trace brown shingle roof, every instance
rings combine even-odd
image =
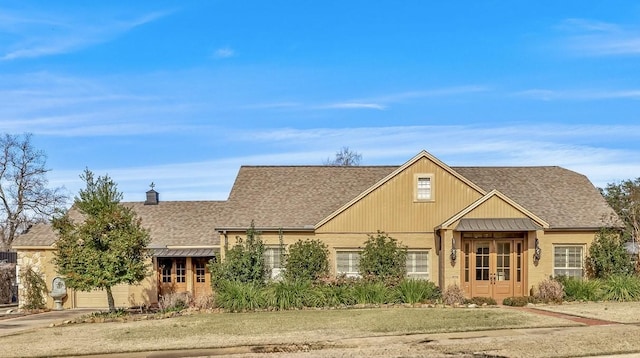
[[[546,166],[542,167],[451,167],[456,171],[475,183],[487,191],[495,189],[506,195],[550,224],[550,228],[595,228],[611,224],[610,218],[617,218],[600,193],[584,175],[556,166]]]
[[[126,202],[122,204],[132,207],[142,221],[142,225],[150,230],[151,242],[150,247],[165,246],[204,246],[219,245],[219,237],[214,229],[219,218],[223,217],[226,201],[162,201],[157,205],[146,205],[142,202]],[[50,225],[46,224],[39,224],[33,226],[27,233],[18,237],[14,242],[14,246],[51,246],[57,238]],[[71,212],[72,217],[77,218],[78,214]]]
[[[124,204],[131,205],[142,219],[143,225],[151,230],[152,246],[183,246],[220,245],[215,228],[248,228],[252,219],[259,228],[310,228],[397,169],[397,166],[242,166],[227,201],[185,201],[161,202],[157,205],[145,205],[141,202]],[[453,167],[454,170],[488,192],[496,189],[550,224],[550,228],[596,228],[610,223],[609,218],[616,216],[597,190],[585,176],[560,167]],[[34,225],[28,233],[16,239],[14,246],[47,246],[53,244],[55,237],[49,225]]]
[[[247,228],[254,219],[256,227],[267,228],[302,228],[314,225],[396,169],[396,166],[244,166],[240,169],[228,200],[230,215],[222,226]]]

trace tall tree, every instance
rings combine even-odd
[[[48,221],[54,212],[65,205],[67,199],[62,188],[49,189],[46,174],[50,170],[46,168],[46,156],[43,151],[35,149],[31,142],[32,134],[18,135],[5,134],[0,136],[0,251],[6,251],[10,249],[15,237],[26,230],[35,223]]]
[[[345,146],[340,149],[340,150],[336,152],[334,160],[329,158],[324,162],[324,165],[335,166],[359,166],[362,158],[362,155],[357,152],[350,149],[349,147]]]
[[[605,199],[623,221],[625,225],[624,238],[628,240],[632,240],[636,242],[640,242],[640,177],[633,180],[625,180],[619,183],[609,183],[605,188],[600,190]]]
[[[115,305],[111,287],[121,283],[134,284],[143,280],[148,274],[148,252],[146,248],[150,241],[149,231],[141,226],[141,221],[132,209],[121,204],[122,193],[118,192],[116,183],[107,176],[95,177],[93,173],[87,169],[81,177],[86,182],[86,188],[80,190],[71,210],[64,215],[54,218],[52,223],[57,235],[55,262],[58,268],[58,273],[64,276],[68,286],[81,291],[89,291],[95,289],[101,289],[106,291],[110,311],[115,311]],[[69,214],[76,210],[81,218],[76,221]]]

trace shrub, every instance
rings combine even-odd
[[[383,282],[377,281],[372,282],[364,280],[362,280],[354,286],[353,293],[356,303],[361,304],[384,304],[392,301],[392,295],[390,290]]]
[[[547,303],[551,302],[556,303],[561,303],[563,299],[564,295],[564,290],[563,285],[558,281],[550,278],[546,279],[538,284],[538,289],[535,297],[541,301]]]
[[[15,264],[11,263],[4,263],[0,262],[0,304],[11,303],[12,299],[12,292],[13,294],[12,286],[14,278],[15,272]]]
[[[347,279],[343,280],[338,280],[318,285],[314,287],[314,298],[316,301],[316,307],[336,307],[342,305],[350,306],[356,304],[357,302],[355,295],[355,289],[356,281],[353,279]]]
[[[564,276],[560,276],[556,278],[564,287],[564,296],[567,301],[596,301],[602,299],[602,282],[598,279],[583,280],[579,278]]]
[[[452,284],[447,287],[442,294],[442,299],[444,304],[449,305],[459,305],[465,303],[465,298],[464,291],[456,284]]]
[[[597,234],[592,244],[589,249],[589,253],[586,264],[587,271],[590,277],[599,278],[606,278],[613,275],[627,275],[634,272],[634,265],[629,255],[626,251],[623,240],[619,232],[612,229],[602,228]]]
[[[439,299],[441,296],[439,288],[434,283],[429,281],[410,279],[405,278],[395,287],[397,298],[399,302],[412,304]]]
[[[605,300],[618,301],[636,301],[640,299],[640,279],[634,276],[626,275],[614,275],[605,280],[603,287],[603,297]]]
[[[299,309],[305,306],[311,296],[311,282],[306,280],[284,280],[286,281],[273,282],[267,287],[266,292],[267,307],[276,308],[282,310]]]
[[[470,299],[465,300],[465,303],[470,304],[475,304],[480,306],[485,305],[497,305],[497,303],[495,299],[491,297],[479,297],[475,296],[477,297],[473,297]]]
[[[251,283],[259,285],[263,285],[270,273],[264,261],[264,254],[265,248],[261,238],[256,230],[252,220],[250,228],[247,230],[246,241],[239,237],[236,238],[236,244],[230,249],[225,248],[225,261],[218,260],[209,263],[209,269],[211,273],[211,283],[214,290],[219,289],[223,281],[237,281],[243,283]]]
[[[215,301],[217,306],[232,312],[238,312],[254,310],[266,307],[265,295],[261,285],[251,282],[245,283],[237,281],[221,281],[220,286],[215,297]]]
[[[208,309],[215,308],[215,300],[213,295],[209,294],[205,294],[203,295],[199,295],[192,299],[191,301],[191,305],[190,306],[196,309]]]
[[[328,275],[329,271],[329,252],[326,245],[317,239],[311,240],[308,239],[304,241],[300,240],[290,246],[286,255],[285,266],[285,279],[292,281],[301,280],[306,280],[315,281],[324,276]]]
[[[30,310],[45,309],[45,299],[47,292],[46,284],[41,274],[34,271],[32,267],[26,267],[21,272],[20,276],[24,289],[24,304],[21,306],[25,309]]]
[[[176,312],[181,311],[189,307],[190,299],[188,293],[172,293],[166,294],[161,296],[158,304],[160,311],[165,312]]]
[[[392,284],[396,284],[406,276],[406,262],[407,248],[394,239],[383,232],[379,231],[376,236],[369,235],[360,257],[359,266],[359,270],[362,275],[367,278]]]
[[[503,300],[503,305],[508,306],[521,307],[525,306],[530,302],[530,298],[528,297],[520,296],[522,297],[508,297]]]

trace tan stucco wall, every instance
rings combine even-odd
[[[54,304],[53,300],[48,294],[52,288],[52,280],[57,276],[56,267],[53,263],[54,254],[55,250],[51,249],[18,249],[17,270],[19,271],[27,267],[32,267],[34,271],[42,275],[47,287],[46,308],[53,308]],[[150,275],[138,285],[129,285],[127,289],[126,298],[119,299],[116,305],[120,307],[125,306],[133,306],[145,303],[157,303],[157,286],[156,281],[157,273],[150,267]],[[73,291],[73,289],[67,288],[67,295],[63,300],[63,307],[67,309],[76,307],[76,296],[83,293]],[[25,289],[22,281],[18,274],[18,291],[20,308],[25,302]],[[153,262],[149,258],[149,266]]]
[[[538,231],[535,235],[531,235],[528,245],[528,259],[529,280],[528,284],[530,289],[545,279],[549,278],[553,275],[554,255],[554,245],[579,245],[583,247],[583,259],[588,254],[588,250],[596,235],[597,231]],[[540,244],[541,254],[540,261],[536,264],[532,257],[534,250],[535,240],[536,234]]]
[[[329,264],[332,276],[336,274],[336,252],[342,250],[358,250],[363,248],[365,242],[368,238],[367,233],[318,234],[298,232],[283,232],[282,241],[285,247],[294,243],[299,240],[314,239],[318,239],[327,245],[329,252]],[[408,250],[429,250],[428,260],[429,270],[429,276],[431,281],[438,282],[438,258],[436,250],[436,245],[433,233],[409,233],[387,232],[388,235],[397,240],[403,245],[407,246]],[[265,245],[272,246],[279,245],[280,238],[277,232],[262,232],[260,236]],[[227,232],[229,247],[232,247],[236,241],[235,236],[246,238],[246,232]],[[377,235],[377,231],[372,231],[370,235]],[[224,248],[220,253],[224,260]],[[221,242],[224,246],[224,237]]]

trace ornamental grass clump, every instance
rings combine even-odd
[[[397,301],[399,302],[412,304],[430,301],[434,301],[441,298],[440,289],[432,282],[423,280],[407,279],[403,279],[395,288],[397,295]]]
[[[274,282],[268,285],[265,291],[267,307],[281,310],[300,309],[304,307],[306,303],[310,302],[310,298],[312,295],[312,289],[311,282],[307,280],[286,280],[284,281]]]
[[[638,277],[629,275],[613,275],[606,279],[603,286],[603,297],[605,300],[616,301],[636,301],[640,300],[640,280]]]
[[[597,301],[603,299],[603,284],[601,280],[597,279],[590,279],[588,280],[579,278],[564,276],[560,276],[555,279],[562,284],[564,288],[564,299],[568,301]]]
[[[232,312],[243,312],[266,308],[266,302],[264,290],[260,285],[251,282],[247,283],[236,281],[228,281],[221,281],[215,297],[216,306]]]
[[[354,286],[353,293],[356,303],[361,304],[384,304],[393,301],[392,291],[382,282],[374,282],[362,280]]]

